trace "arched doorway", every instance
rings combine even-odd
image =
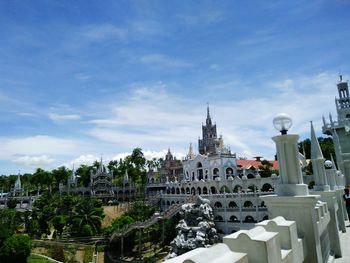
[[[203,167],[201,162],[198,162],[197,165],[197,176],[198,180],[202,180],[203,178]]]

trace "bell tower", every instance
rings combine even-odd
[[[333,139],[338,168],[345,176],[347,185],[350,183],[350,96],[349,91],[348,82],[343,80],[342,76],[340,74],[340,79],[337,85],[338,92],[339,98],[335,98],[335,102],[337,113],[337,121],[334,121],[330,113],[329,118],[329,122],[326,121],[323,116],[323,125],[322,129],[324,134],[331,135]]]
[[[198,143],[199,153],[202,154],[211,154],[215,153],[215,144],[217,140],[217,133],[216,124],[213,125],[212,122],[210,114],[209,104],[208,103],[207,110],[207,116],[205,125],[202,125],[202,139],[199,139]]]

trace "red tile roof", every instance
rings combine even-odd
[[[237,166],[238,166],[242,167],[247,168],[251,166],[252,166],[256,169],[260,166],[262,165],[260,161],[254,160],[237,160]],[[271,160],[267,160],[274,165],[272,167],[273,170],[277,170],[279,169],[278,162],[279,161]]]

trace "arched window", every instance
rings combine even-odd
[[[229,166],[226,170],[226,178],[230,178],[228,177],[233,176],[233,169],[230,167]]]
[[[245,201],[243,206],[246,208],[250,208],[253,207],[253,203],[250,201]]]
[[[171,191],[172,194],[175,194],[175,188],[172,188]]]
[[[180,188],[176,188],[176,194],[180,194]]]
[[[254,185],[253,184],[248,186],[248,191],[253,192],[255,192],[259,189]]]
[[[235,185],[233,189],[233,192],[236,193],[240,192],[242,190],[242,186],[238,185]]]
[[[216,217],[215,215],[214,221],[223,222],[224,221],[222,216],[218,215]]]
[[[242,222],[249,223],[254,223],[255,222],[253,217],[251,216],[246,216],[244,221]]]
[[[208,194],[208,192],[207,187],[203,187],[203,194]]]
[[[199,162],[197,164],[197,174],[198,180],[202,180],[203,178],[203,171],[202,164],[203,163]]]
[[[219,169],[218,168],[214,168],[213,171],[213,180],[215,180],[218,176],[219,178]]]
[[[222,208],[222,206],[221,202],[217,201],[216,203],[215,201],[214,207],[217,208]]]
[[[255,178],[253,174],[251,173],[250,172],[247,176],[248,179],[251,179]]]
[[[237,208],[237,206],[236,202],[232,201],[229,203],[229,208]]]
[[[231,222],[239,222],[238,218],[236,216],[232,215],[229,220]]]
[[[228,187],[224,185],[224,186],[221,187],[220,192],[221,193],[229,193],[230,191]]]
[[[196,194],[195,188],[193,186],[191,189],[191,194],[194,195]]]
[[[262,192],[266,192],[273,191],[274,190],[272,186],[270,185],[272,184],[266,183],[262,186],[261,190]]]
[[[212,194],[216,194],[217,192],[216,188],[213,186],[210,188]]]

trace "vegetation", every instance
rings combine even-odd
[[[330,160],[332,155],[336,162],[336,158],[334,148],[333,139],[330,137],[322,138],[324,137],[319,137],[318,139],[324,158]],[[311,159],[311,141],[310,139],[306,139],[298,143],[299,152],[304,153],[305,153],[305,158],[307,159]],[[308,174],[313,174],[312,166],[311,161],[304,169],[305,173]]]
[[[47,259],[47,258],[35,255],[30,255],[27,259],[27,263],[53,263],[54,261]]]
[[[3,241],[0,251],[0,262],[14,262],[23,263],[27,262],[27,258],[30,254],[31,248],[31,241],[28,235],[18,234],[14,234]]]

